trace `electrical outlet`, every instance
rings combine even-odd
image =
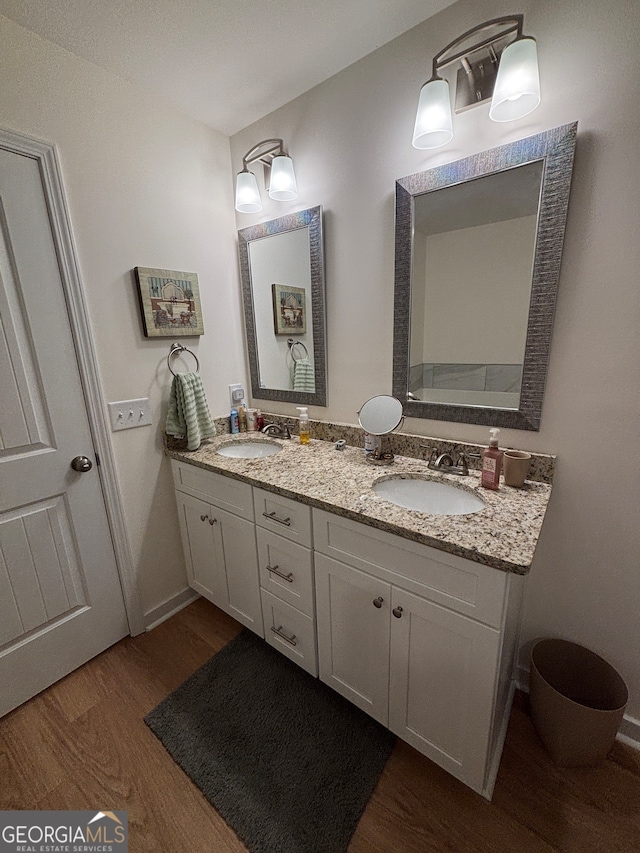
[[[244,398],[245,394],[243,386],[240,384],[229,384],[230,403],[232,408],[237,406]]]
[[[146,425],[151,425],[152,421],[149,398],[114,402],[108,404],[112,431],[118,431]]]

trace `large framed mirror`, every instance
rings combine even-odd
[[[318,206],[242,229],[238,232],[243,301],[252,393],[252,398],[326,406],[326,361],[325,296],[322,220],[322,208]]]
[[[573,123],[396,181],[393,394],[405,403],[405,416],[532,430],[539,430],[564,236],[577,127]]]

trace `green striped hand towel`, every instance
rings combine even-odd
[[[315,393],[315,376],[314,369],[308,358],[304,357],[295,361],[294,365],[293,386],[293,390],[296,391]]]
[[[170,396],[165,428],[166,434],[180,438],[187,438],[187,447],[190,451],[197,450],[203,440],[216,434],[216,428],[211,418],[201,378],[198,373],[179,373],[174,377],[171,387]]]

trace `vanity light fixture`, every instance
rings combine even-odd
[[[533,111],[540,102],[540,92],[536,44],[534,39],[523,35],[523,15],[516,15],[492,19],[471,29],[455,39],[433,58],[432,77],[421,88],[412,144],[416,149],[429,149],[443,146],[453,139],[453,125],[448,81],[437,73],[445,67],[457,65],[455,103],[455,113],[463,111],[491,99],[489,117],[496,122],[511,121],[522,117]]]
[[[250,149],[243,158],[243,169],[237,174],[235,210],[242,213],[256,213],[263,209],[256,176],[248,168],[250,164],[260,162],[263,166],[265,186],[271,199],[282,201],[296,200],[298,194],[293,162],[284,149],[282,139],[266,139]]]

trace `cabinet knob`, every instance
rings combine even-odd
[[[201,521],[205,522],[208,518],[208,515],[204,514],[201,514],[200,517]]]
[[[402,617],[403,609],[401,606],[397,606],[399,607],[394,608],[392,612],[393,614],[396,618],[400,618]]]
[[[373,600],[373,605],[377,608],[381,608],[384,600],[381,596]]]
[[[213,526],[218,521],[217,518],[209,518],[209,524]]]

